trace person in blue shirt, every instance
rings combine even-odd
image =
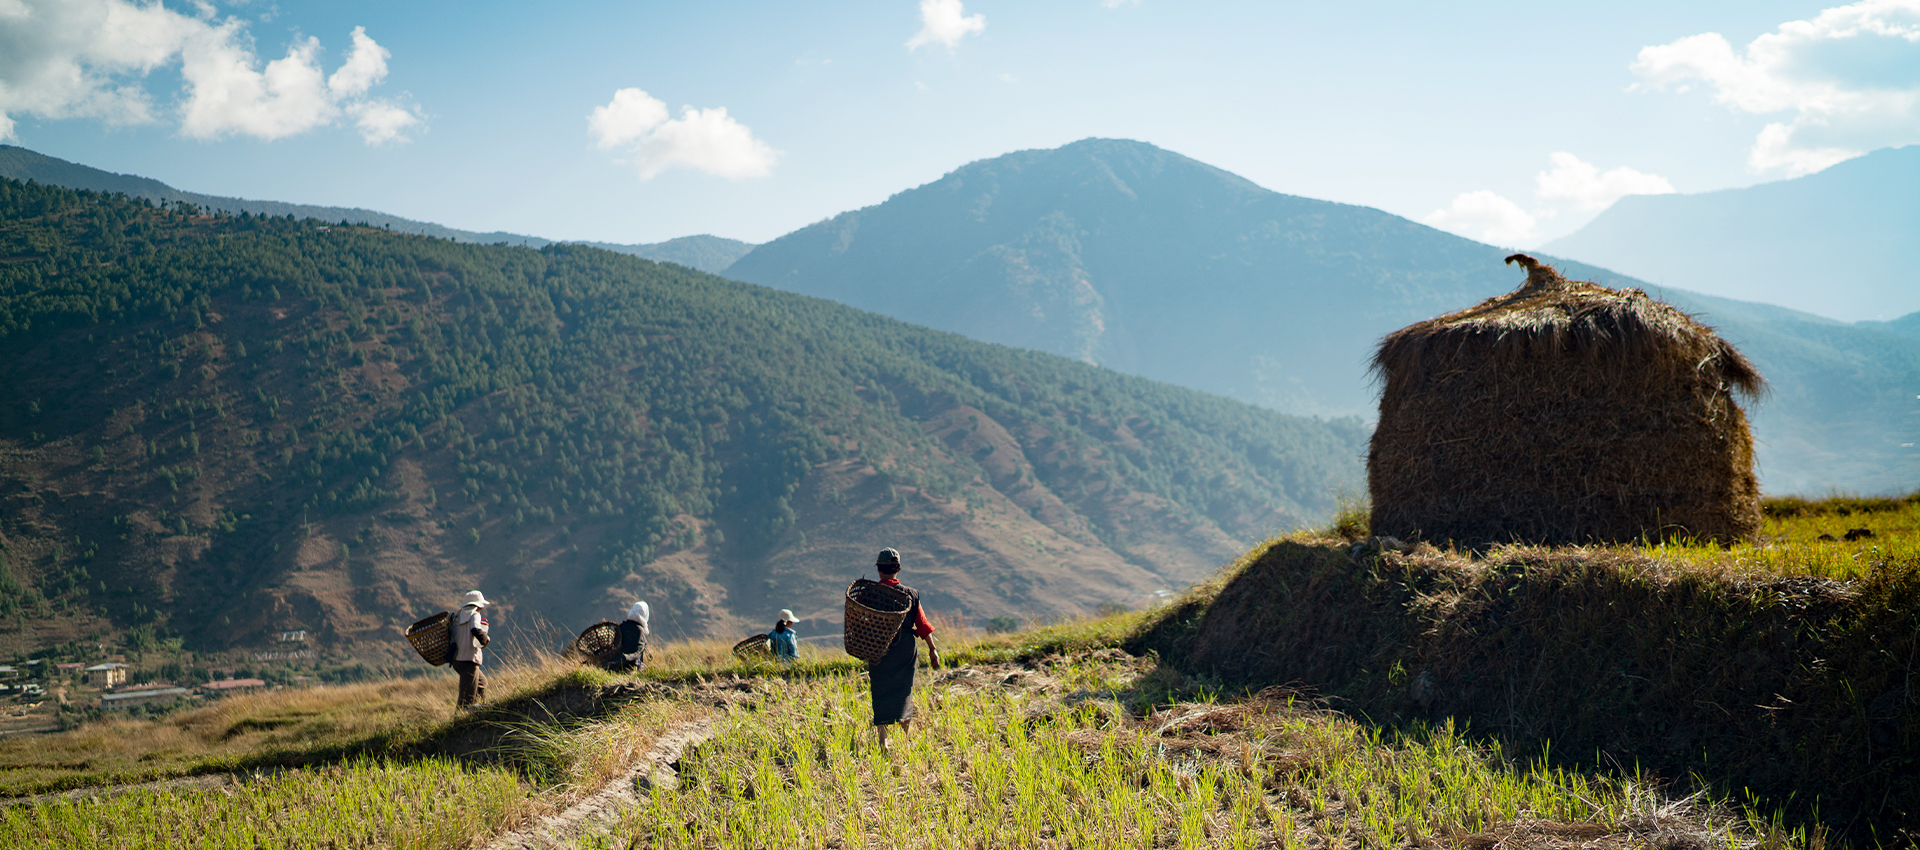
[[[797,636],[791,627],[797,621],[791,609],[781,609],[779,618],[772,631],[768,634],[776,660],[787,665],[797,661]]]

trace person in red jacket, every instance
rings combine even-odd
[[[869,663],[870,690],[878,744],[882,750],[889,750],[888,726],[898,724],[903,735],[909,732],[914,708],[911,700],[918,657],[915,639],[924,640],[928,646],[930,664],[937,669],[940,665],[940,658],[932,627],[923,610],[918,591],[899,582],[898,575],[902,567],[898,551],[887,547],[877,555],[876,568],[881,576],[880,583],[899,587],[907,592],[912,600],[912,608],[882,659]]]

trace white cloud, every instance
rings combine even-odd
[[[1446,208],[1434,211],[1421,219],[1424,223],[1468,237],[1503,245],[1521,245],[1543,236],[1539,225],[1564,213],[1589,214],[1602,210],[1627,194],[1673,194],[1676,190],[1666,178],[1622,166],[1604,172],[1569,152],[1553,152],[1550,156],[1552,169],[1535,173],[1535,194],[1539,202],[1532,210],[1490,190],[1462,193]]]
[[[965,16],[961,0],[921,0],[919,6],[922,28],[904,44],[909,50],[933,43],[944,44],[951,52],[966,35],[982,32],[986,25],[984,16],[979,14]]]
[[[177,110],[183,135],[210,139],[235,134],[274,139],[302,133],[352,117],[369,143],[391,142],[422,122],[410,108],[365,95],[386,76],[389,53],[357,26],[346,62],[329,78],[320,69],[318,39],[297,40],[282,58],[259,65],[243,22],[237,18],[217,19],[215,9],[202,5],[199,18],[187,16],[154,3],[140,5],[122,0],[0,0],[0,138],[11,137],[18,114],[52,119],[91,118],[114,124],[155,124],[174,109],[156,106],[142,83],[153,70],[178,63],[187,88]]]
[[[1555,168],[1536,174],[1536,193],[1542,200],[1568,203],[1576,212],[1596,212],[1609,206],[1622,196],[1637,194],[1669,194],[1677,191],[1666,178],[1622,166],[1603,172],[1569,152],[1554,152],[1549,156]]]
[[[410,110],[383,100],[369,100],[349,105],[346,110],[352,117],[364,140],[370,144],[383,144],[391,141],[405,140],[405,132],[421,123],[421,119]]]
[[[681,117],[673,120],[665,104],[639,88],[619,89],[608,104],[595,108],[588,117],[589,131],[602,150],[623,149],[640,177],[647,180],[675,166],[733,179],[768,175],[780,153],[752,135],[751,130],[728,115],[724,106],[705,110],[683,105]]]
[[[1423,218],[1423,222],[1435,227],[1493,243],[1511,245],[1530,238],[1536,233],[1537,218],[1512,201],[1489,190],[1481,190],[1459,194],[1448,208],[1436,211]]]
[[[1131,5],[1135,6],[1140,5],[1141,0],[1101,0],[1101,4],[1107,8],[1117,8],[1124,5]]]
[[[1748,157],[1749,168],[1757,172],[1781,170],[1790,175],[1806,174],[1877,148],[1920,141],[1920,0],[1866,0],[1825,10],[1811,19],[1787,22],[1738,51],[1719,33],[1705,33],[1642,49],[1629,69],[1642,80],[1633,87],[1642,90],[1686,89],[1692,81],[1712,87],[1714,101],[1734,110],[1754,114],[1791,113],[1791,119],[1769,123],[1758,135]]]
[[[1013,73],[1001,73],[998,78],[1002,82],[1012,84],[1018,82],[1018,78]]]
[[[619,89],[607,105],[595,108],[589,117],[590,132],[595,136],[597,145],[603,149],[611,149],[643,138],[647,133],[669,120],[669,111],[665,104],[637,88]]]

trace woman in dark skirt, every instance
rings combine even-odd
[[[890,725],[898,724],[903,734],[908,733],[914,709],[911,700],[917,663],[916,638],[927,641],[931,666],[937,669],[940,665],[939,654],[933,635],[933,629],[922,608],[918,591],[900,584],[898,577],[901,567],[899,553],[890,547],[881,551],[876,560],[876,568],[881,576],[880,583],[900,587],[912,598],[912,606],[884,656],[877,661],[868,662],[874,721],[881,750],[890,750],[886,732]]]

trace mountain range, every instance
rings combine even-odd
[[[1920,255],[1920,145],[1878,150],[1807,176],[1742,188],[1695,194],[1625,196],[1577,232],[1543,245],[1541,250],[1598,265],[1660,285],[1773,304],[1837,319],[1888,321],[1920,311],[1920,277],[1913,260]]]
[[[756,247],[725,270],[729,277],[826,298],[979,339],[1043,350],[1273,408],[1323,416],[1371,416],[1375,390],[1366,368],[1375,342],[1391,330],[1511,290],[1522,278],[1500,264],[1506,251],[1370,208],[1280,194],[1214,167],[1138,141],[1090,139],[1054,149],[1022,151],[972,163],[877,205],[841,214]],[[1904,491],[1920,485],[1920,341],[1902,331],[1920,318],[1854,325],[1798,311],[1660,286],[1597,266],[1546,256],[1572,276],[1655,291],[1717,328],[1759,365],[1774,389],[1752,412],[1763,484],[1771,492]]]
[[[810,631],[836,628],[844,589],[884,545],[900,549],[932,609],[949,618],[1048,617],[1140,604],[1206,576],[1263,537],[1329,516],[1338,494],[1357,492],[1367,431],[1358,421],[1300,418],[1047,354],[974,341],[835,304],[589,247],[478,245],[317,220],[155,206],[144,199],[0,180],[0,544],[0,652],[107,634],[179,635],[191,648],[272,651],[271,634],[304,628],[329,652],[359,657],[405,655],[400,628],[478,586],[494,599],[502,638],[554,647],[556,638],[648,598],[662,636],[740,633],[791,607]]]

